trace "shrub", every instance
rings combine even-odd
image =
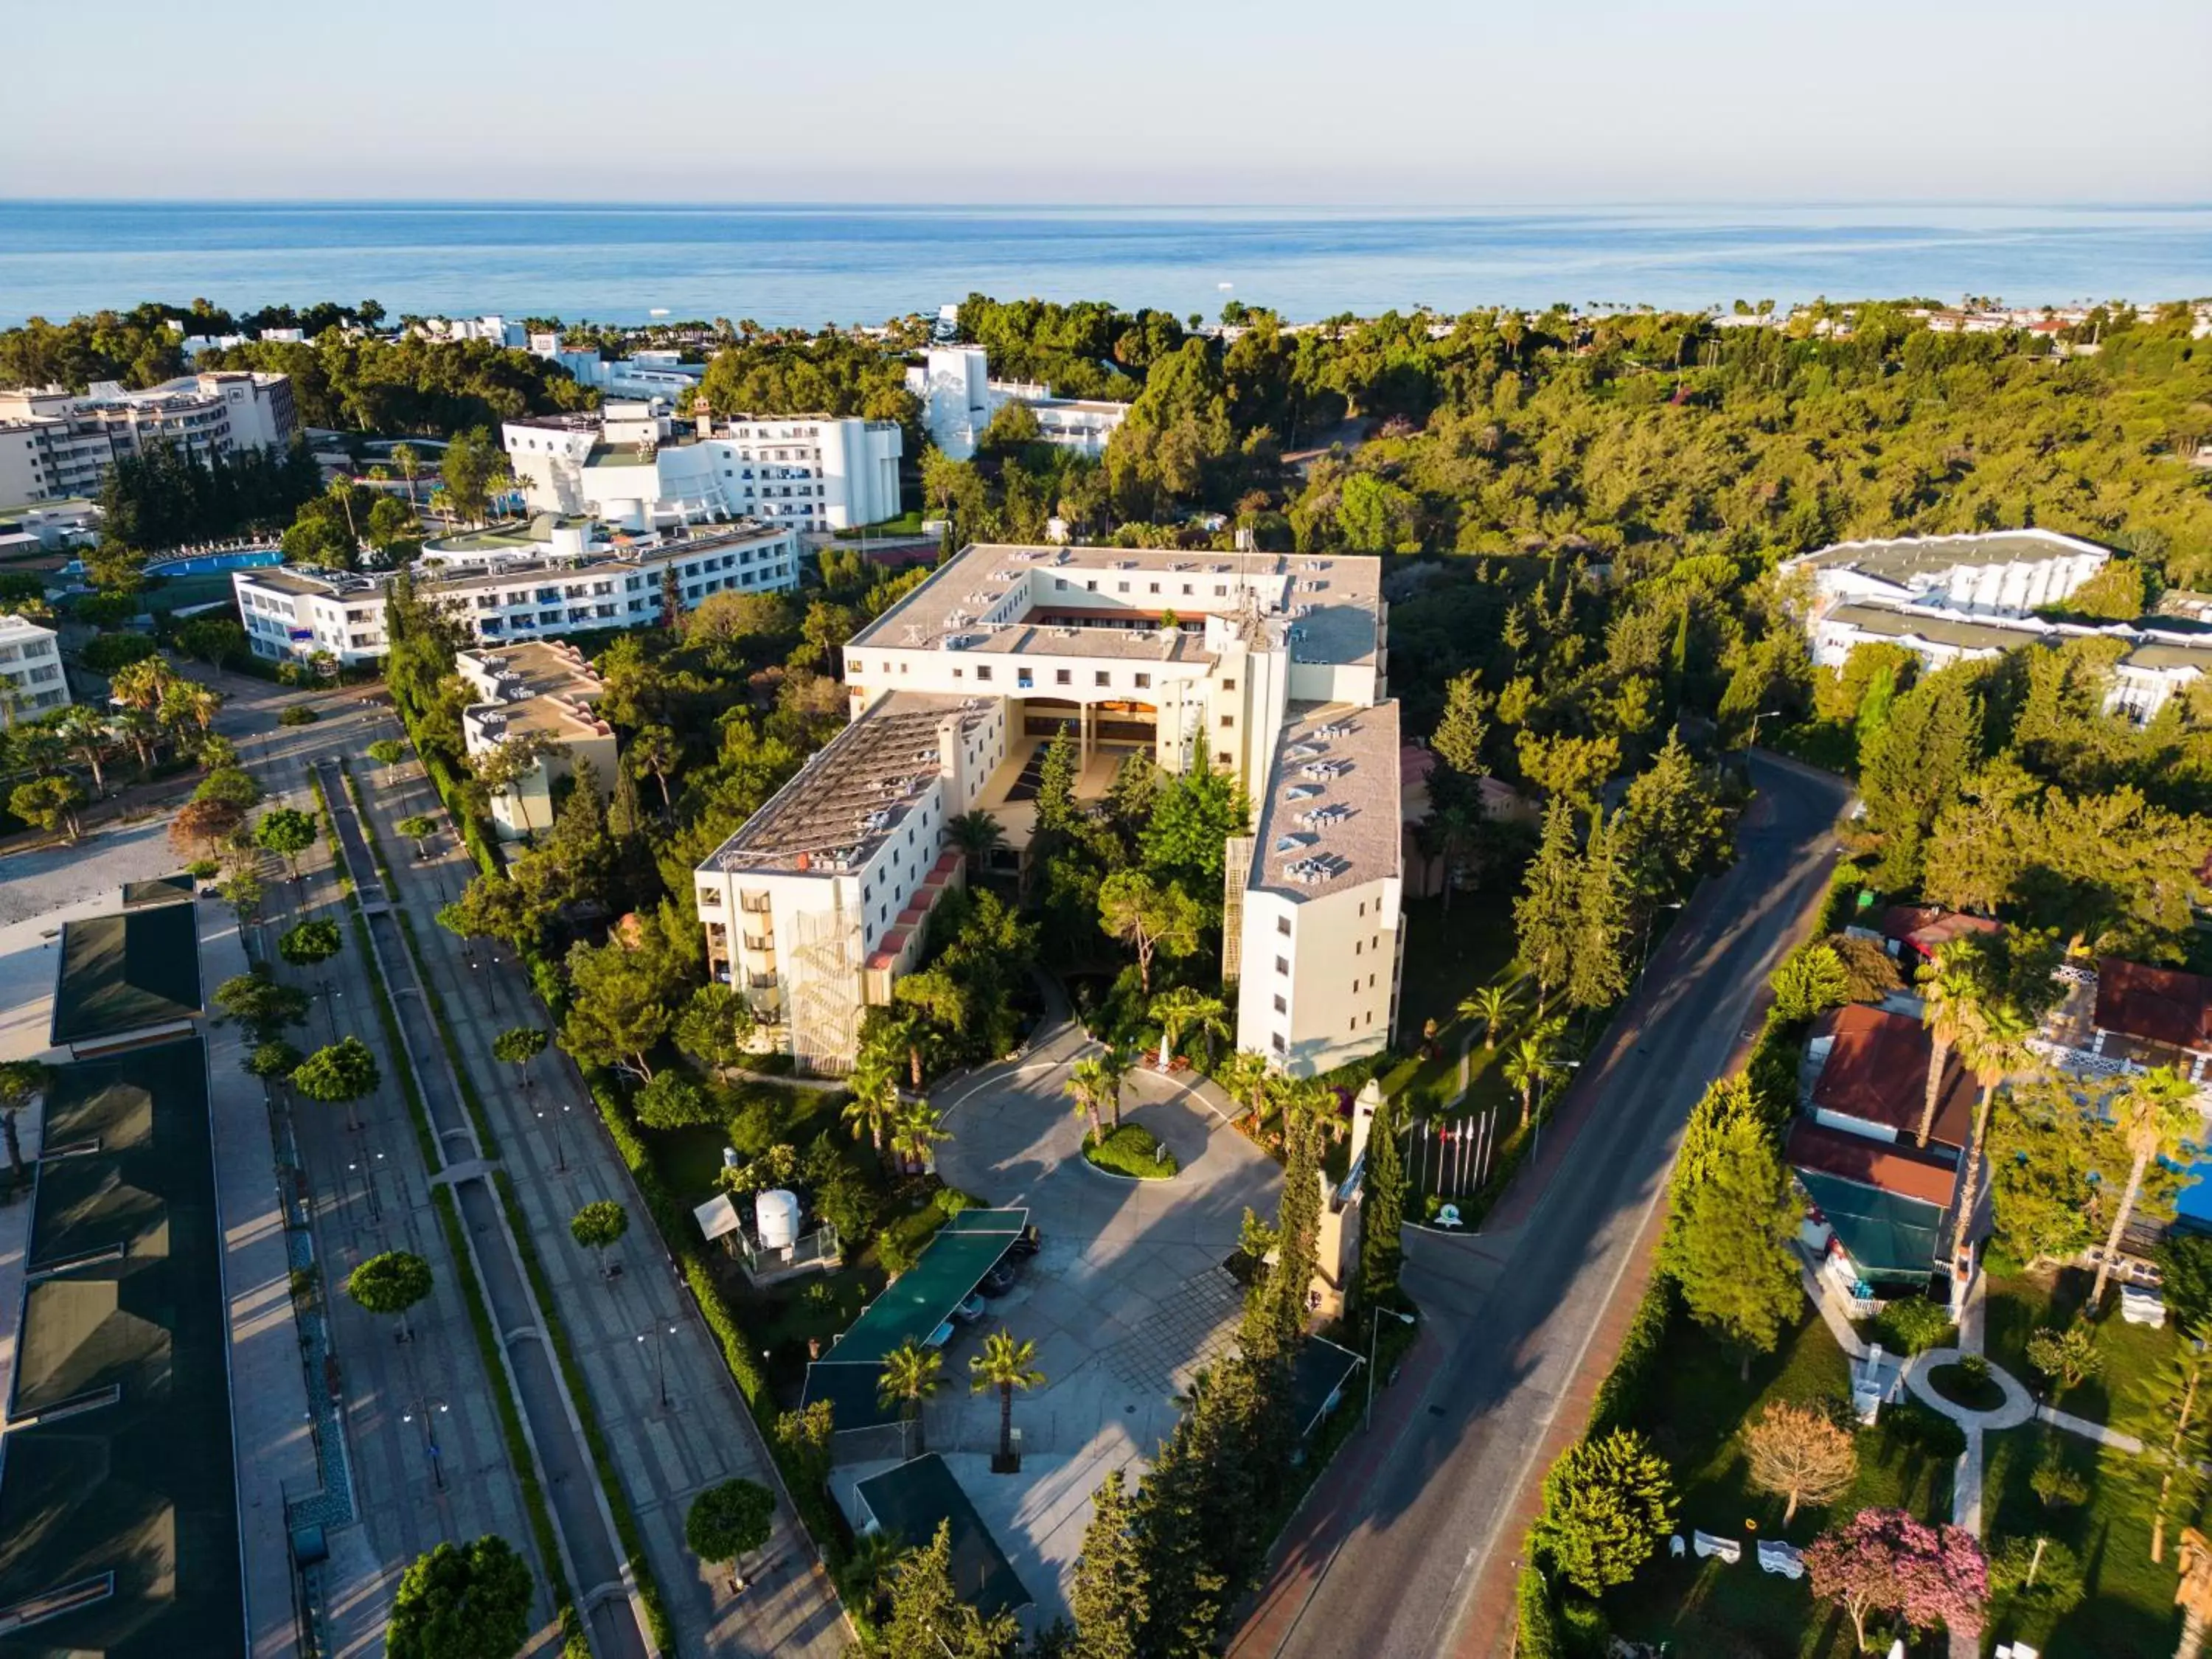
[[[284,709],[278,717],[278,725],[284,727],[297,727],[316,723],[319,717],[315,710],[304,705],[294,705]]]
[[[2063,1449],[2056,1437],[2045,1437],[2037,1467],[2030,1477],[2031,1487],[2046,1508],[2075,1507],[2086,1502],[2089,1495],[2089,1485],[2085,1476],[2066,1461]]]
[[[1516,1659],[1563,1659],[1566,1652],[1564,1638],[1542,1575],[1533,1566],[1522,1567],[1516,1583],[1517,1639],[1515,1647]]]
[[[2013,1612],[2055,1620],[2077,1606],[2086,1591],[2081,1560],[2069,1547],[2054,1538],[2015,1537],[2006,1540],[1990,1560],[1989,1574],[1992,1595],[2004,1598]]]
[[[1123,1176],[1147,1180],[1169,1178],[1179,1171],[1179,1164],[1174,1155],[1151,1132],[1136,1124],[1127,1122],[1109,1132],[1103,1142],[1085,1146],[1085,1157],[1093,1166]]]
[[[1628,1582],[1675,1524],[1676,1504],[1668,1466],[1639,1433],[1617,1429],[1601,1438],[1583,1441],[1569,1449],[1546,1474],[1543,1510],[1531,1533],[1531,1540],[1567,1581],[1593,1597]]]
[[[1612,1639],[1610,1626],[1601,1607],[1595,1601],[1571,1595],[1562,1598],[1558,1623],[1566,1652],[1573,1659],[1607,1659]]]
[[[1951,1461],[1963,1455],[1966,1448],[1966,1431],[1949,1418],[1916,1401],[1907,1401],[1884,1407],[1878,1421],[1881,1431],[1893,1444],[1938,1461]]]
[[[1912,1356],[1942,1346],[1952,1325],[1947,1311],[1923,1297],[1903,1297],[1885,1306],[1877,1322],[1882,1340],[1896,1352]]]
[[[1851,987],[1850,975],[1837,952],[1825,942],[1815,942],[1797,951],[1773,972],[1770,981],[1775,994],[1774,1012],[1779,1018],[1794,1021],[1810,1018],[1847,1001]]]
[[[2063,1390],[2073,1389],[2101,1369],[2103,1357],[2096,1347],[2094,1333],[2087,1324],[2078,1322],[2063,1329],[2045,1327],[2036,1330],[2027,1342],[2025,1351],[2028,1363],[2040,1376]]]
[[[979,1202],[960,1189],[948,1186],[939,1189],[933,1200],[939,1209],[948,1218],[971,1208],[979,1207]]]

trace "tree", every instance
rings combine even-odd
[[[441,1542],[408,1567],[397,1589],[385,1639],[387,1659],[511,1659],[529,1641],[532,1575],[525,1559],[501,1538],[487,1534],[465,1547]]]
[[[2008,1538],[1988,1563],[1988,1578],[1993,1598],[2002,1600],[2014,1616],[2054,1621],[2077,1606],[2086,1592],[2083,1570],[2079,1557],[2061,1540],[2039,1534]]]
[[[1360,1300],[1369,1306],[1388,1305],[1397,1295],[1402,1253],[1401,1230],[1406,1176],[1399,1141],[1398,1107],[1395,1097],[1387,1097],[1376,1110],[1370,1127],[1360,1195]]]
[[[910,1339],[884,1356],[878,1384],[879,1403],[887,1407],[896,1402],[902,1419],[914,1425],[914,1451],[918,1455],[924,1448],[921,1413],[922,1404],[942,1386],[942,1355],[936,1348],[926,1347]]]
[[[1097,1145],[1103,1141],[1106,1130],[1105,1119],[1110,1117],[1113,1127],[1118,1127],[1120,1093],[1127,1067],[1126,1056],[1117,1048],[1110,1046],[1076,1062],[1062,1091],[1076,1101],[1078,1113],[1087,1115],[1091,1124],[1091,1144]]]
[[[1759,1419],[1741,1431],[1752,1483],[1760,1490],[1787,1499],[1782,1525],[1787,1528],[1802,1502],[1824,1506],[1850,1489],[1858,1468],[1853,1437],[1828,1413],[1814,1406],[1783,1401],[1770,1401]]]
[[[264,898],[262,884],[250,870],[238,868],[232,871],[216,885],[216,892],[233,910],[240,927],[258,913]]]
[[[306,1097],[325,1103],[348,1105],[348,1127],[359,1128],[355,1103],[377,1089],[381,1077],[373,1054],[358,1037],[349,1036],[310,1054],[292,1073],[292,1086]]]
[[[406,754],[405,746],[396,738],[381,738],[371,743],[367,750],[369,758],[386,771],[386,784],[390,785],[392,773]]]
[[[1591,1597],[1626,1583],[1673,1528],[1677,1505],[1667,1464],[1634,1430],[1617,1429],[1601,1437],[1577,1442],[1555,1462],[1544,1481],[1542,1510],[1530,1533],[1530,1544],[1549,1559],[1557,1572]]]
[[[1151,1000],[1151,1016],[1160,1024],[1162,1033],[1160,1059],[1163,1068],[1169,1064],[1184,1034],[1194,1030],[1206,1034],[1210,1056],[1213,1042],[1227,1039],[1231,1032],[1226,1003],[1193,987],[1180,986],[1169,988]]]
[[[255,825],[253,837],[255,844],[283,858],[294,881],[299,880],[299,857],[315,843],[318,833],[315,819],[307,811],[278,806],[264,814]]]
[[[926,1168],[935,1143],[950,1138],[950,1132],[940,1127],[936,1111],[925,1098],[903,1103],[890,1122],[888,1145],[890,1153],[911,1170]]]
[[[1540,847],[1524,877],[1523,890],[1514,906],[1516,953],[1538,986],[1537,1016],[1540,1020],[1550,990],[1565,981],[1571,969],[1578,939],[1583,884],[1574,847],[1574,810],[1565,800],[1556,799],[1547,810]]]
[[[1777,1147],[1745,1080],[1740,1075],[1713,1085],[1694,1109],[1670,1186],[1669,1214],[1661,1250],[1662,1265],[1675,1279],[1692,1316],[1739,1349],[1746,1378],[1753,1352],[1769,1352],[1802,1309],[1799,1273],[1787,1243],[1796,1230],[1796,1212]]]
[[[1012,1422],[1012,1405],[1014,1391],[1042,1386],[1047,1379],[1034,1365],[1036,1344],[1030,1340],[1016,1340],[1006,1328],[987,1335],[981,1352],[970,1358],[971,1393],[981,1394],[995,1389],[1000,1400],[1000,1443],[997,1461],[1004,1470],[1014,1468]]]
[[[287,1082],[305,1057],[301,1050],[289,1042],[271,1041],[257,1043],[240,1063],[243,1070],[265,1082]]]
[[[1954,1260],[1966,1251],[1969,1230],[1978,1207],[1984,1176],[1983,1160],[1996,1088],[2008,1074],[2038,1066],[2041,1062],[2031,1045],[2038,1029],[2034,1018],[2008,995],[1998,994],[1981,1005],[1971,1026],[1961,1031],[1954,1046],[1962,1061],[1980,1086],[1976,1109],[1962,1163],[1966,1172],[1954,1228],[1953,1251]]]
[[[908,1552],[894,1571],[890,1615],[883,1626],[881,1651],[884,1659],[1000,1659],[1013,1651],[1020,1639],[1020,1627],[1012,1613],[986,1616],[958,1598],[950,1577],[950,1522],[940,1522],[930,1546]]]
[[[1494,1051],[1499,1032],[1509,1016],[1518,1010],[1517,986],[1510,981],[1482,986],[1459,1004],[1458,1012],[1462,1018],[1479,1020],[1483,1025],[1485,1051]]]
[[[277,950],[285,962],[297,967],[312,967],[338,953],[343,945],[343,936],[337,921],[325,919],[314,919],[299,921],[280,936]]]
[[[1216,1080],[1231,1099],[1241,1103],[1255,1124],[1266,1115],[1270,1098],[1284,1079],[1272,1066],[1264,1054],[1239,1048],[1224,1056],[1216,1072]]]
[[[743,1588],[734,1566],[740,1558],[764,1547],[771,1535],[775,1506],[774,1493],[766,1486],[739,1477],[702,1490],[691,1502],[685,1520],[685,1543],[702,1561],[730,1569],[732,1591]]]
[[[0,1134],[3,1134],[12,1180],[19,1187],[26,1175],[19,1139],[18,1114],[52,1086],[55,1073],[52,1067],[37,1060],[0,1061]]]
[[[2108,1277],[2152,1159],[2172,1158],[2202,1131],[2203,1119],[2196,1105],[2197,1087],[2173,1068],[2162,1066],[2127,1079],[2108,1103],[2132,1159],[2126,1185],[2118,1206],[2085,1310],[2093,1316],[2098,1312]]]
[[[1517,1093],[1521,1105],[1520,1127],[1525,1129],[1530,1121],[1536,1095],[1560,1069],[1559,1060],[1551,1047],[1549,1028],[1542,1028],[1523,1036],[1508,1052],[1500,1069],[1504,1080]]]
[[[1176,883],[1159,884],[1141,871],[1122,870],[1106,877],[1099,890],[1101,925],[1109,935],[1131,946],[1136,951],[1141,989],[1150,997],[1150,969],[1156,951],[1172,957],[1186,957],[1197,950],[1202,915],[1200,907]]]
[[[1862,746],[1860,778],[1869,826],[1880,839],[1881,857],[1875,881],[1884,889],[1911,890],[1918,884],[1928,838],[1941,809],[1956,796],[1960,783],[1979,762],[1982,738],[1981,664],[1963,663],[1929,675],[1892,704],[1888,718]]]
[[[720,1073],[741,1065],[750,1051],[750,1042],[757,1028],[757,1018],[748,1000],[732,987],[715,980],[694,990],[676,1023],[674,1036],[680,1049]]]
[[[495,1059],[516,1066],[519,1083],[526,1090],[528,1086],[528,1066],[531,1060],[545,1049],[548,1042],[547,1033],[540,1028],[519,1026],[501,1030],[494,1039],[493,1052]]]
[[[633,1103],[641,1123],[655,1129],[673,1129],[717,1121],[720,1111],[710,1096],[678,1070],[668,1070],[658,1074],[637,1091]]]
[[[570,1231],[578,1246],[603,1254],[623,1238],[629,1227],[627,1209],[617,1200],[603,1200],[585,1204],[572,1218]]]
[[[1848,1000],[1849,976],[1842,959],[1827,942],[1816,942],[1792,953],[1769,977],[1774,994],[1773,1013],[1778,1019],[1791,1021],[1808,1019]]]
[[[842,1114],[855,1140],[867,1139],[881,1158],[901,1104],[895,1072],[881,1055],[864,1052],[847,1081],[850,1097]]]
[[[2063,1328],[2039,1328],[2028,1339],[2024,1350],[2029,1365],[2059,1389],[2072,1389],[2102,1368],[2102,1356],[2096,1346],[2094,1329],[2087,1324],[2078,1322]]]
[[[409,1310],[428,1297],[433,1287],[431,1268],[421,1256],[394,1249],[368,1258],[354,1268],[345,1282],[348,1295],[368,1313],[396,1317],[400,1321],[399,1340],[410,1340],[406,1316]]]
[[[265,794],[261,787],[250,773],[235,764],[211,769],[196,787],[192,799],[196,802],[216,802],[230,807],[241,813],[260,804]]]
[[[1454,677],[1446,685],[1443,711],[1429,744],[1442,763],[1463,777],[1479,777],[1488,774],[1483,751],[1489,728],[1489,714],[1494,701],[1480,689],[1479,677],[1471,672]]]
[[[51,729],[58,736],[70,754],[84,763],[92,773],[94,792],[105,795],[104,763],[115,749],[108,719],[91,705],[72,704],[52,724]]]
[[[1968,939],[1955,940],[1940,948],[1922,981],[1923,1022],[1930,1036],[1930,1056],[1917,1145],[1926,1146],[1941,1096],[1943,1075],[1955,1042],[1977,1023],[1988,993],[1987,962],[1978,943]]]
[[[2193,1517],[2199,1510],[2206,1480],[2203,1460],[2207,1443],[2207,1407],[2212,1404],[2203,1397],[2212,1324],[2200,1323],[2186,1331],[2187,1341],[2167,1355],[2160,1372],[2147,1381],[2144,1390],[2154,1410],[2163,1443],[2146,1437],[2160,1452],[2149,1555],[2153,1563],[2162,1563],[2168,1516],[2179,1502],[2185,1517]]]
[[[1111,1471],[1091,1494],[1092,1515],[1083,1540],[1070,1592],[1070,1607],[1076,1627],[1075,1659],[1139,1659],[1141,1637],[1147,1626],[1149,1573],[1133,1527],[1131,1504],[1119,1468]]]
[[[402,817],[394,826],[398,833],[411,839],[416,843],[416,856],[418,860],[427,858],[427,842],[437,831],[437,820],[430,815],[418,813]]]
[[[392,467],[405,483],[408,502],[411,508],[415,501],[415,483],[421,471],[421,454],[413,445],[404,442],[392,445],[390,453]]]
[[[970,881],[981,876],[990,852],[1006,843],[1003,827],[996,817],[988,811],[977,809],[952,817],[945,824],[946,834],[965,856]]]
[[[1595,1010],[1608,1006],[1626,990],[1631,971],[1624,949],[1632,930],[1630,874],[1623,856],[1623,830],[1617,813],[1611,822],[1594,822],[1577,884],[1574,939],[1565,987],[1568,1001],[1577,1009]]]
[[[1852,1620],[1860,1651],[1867,1650],[1866,1619],[1875,1611],[1893,1611],[1911,1628],[1923,1631],[1941,1625],[1954,1633],[1972,1637],[1979,1632],[1982,1607],[1988,1597],[1987,1568],[1978,1540],[1963,1527],[1924,1525],[1902,1510],[1866,1509],[1843,1525],[1823,1534],[1803,1553],[1814,1597],[1838,1602]]]
[[[487,428],[458,432],[448,443],[441,464],[440,477],[454,514],[472,524],[483,522],[489,513],[491,494],[507,477],[507,464],[503,452]]]
[[[14,815],[50,833],[62,829],[69,842],[74,845],[82,836],[77,811],[89,799],[82,784],[68,775],[52,775],[15,786],[9,794],[9,809]]]
[[[305,991],[276,983],[264,966],[221,982],[213,996],[221,1012],[248,1027],[259,1041],[267,1041],[279,1035],[284,1026],[304,1023],[310,1004]]]
[[[197,848],[200,854],[213,858],[216,847],[240,824],[244,815],[238,807],[219,800],[193,799],[179,807],[169,825],[169,837],[180,854],[190,857]]]
[[[580,941],[572,947],[567,959],[573,999],[561,1032],[562,1047],[586,1066],[605,1066],[626,1060],[643,1079],[653,1079],[648,1053],[667,1032],[672,1023],[669,1004],[680,981],[675,966],[653,948],[631,949],[618,942],[594,948]]]
[[[1712,771],[1699,767],[1675,731],[1644,769],[1630,780],[1619,816],[1626,847],[1626,856],[1645,901],[1685,896],[1698,878],[1726,862],[1730,843],[1730,814],[1721,800]]]

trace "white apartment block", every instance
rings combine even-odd
[[[428,543],[416,570],[419,592],[463,620],[477,643],[495,647],[579,630],[633,627],[662,622],[672,588],[678,611],[690,611],[714,593],[787,592],[799,584],[799,544],[794,531],[747,521],[682,535],[614,538],[596,521],[542,514],[527,524],[501,526]],[[343,666],[374,661],[386,654],[385,592],[391,576],[277,567],[234,571],[234,598],[252,650],[264,659],[306,663],[325,651]]]
[[[10,725],[17,719],[33,718],[70,704],[70,698],[54,631],[11,614],[0,613],[0,713]]]
[[[589,514],[636,532],[745,516],[802,532],[823,532],[878,522],[901,512],[898,471],[903,439],[896,423],[819,416],[676,420],[653,401],[611,401],[592,413],[520,420],[505,423],[502,435],[514,473],[538,511]]]
[[[854,638],[844,652],[853,722],[696,872],[711,972],[744,990],[797,1059],[820,1070],[848,1065],[861,1013],[915,964],[935,900],[960,878],[962,858],[945,843],[945,821],[973,809],[991,812],[1015,853],[1030,842],[1043,749],[1065,728],[1076,740],[1079,800],[1103,799],[1123,757],[1137,753],[1177,774],[1199,764],[1237,774],[1255,801],[1255,835],[1231,842],[1224,902],[1226,965],[1245,980],[1238,1040],[1296,1075],[1310,1075],[1387,1045],[1395,1008],[1401,927],[1397,708],[1387,700],[1387,624],[1376,560],[983,545],[971,546]]]
[[[659,397],[678,410],[689,407],[703,378],[706,365],[685,362],[680,351],[671,349],[640,349],[626,359],[607,360],[596,349],[564,349],[558,333],[547,331],[529,335],[529,351],[565,368],[577,383],[614,398],[647,399]]]
[[[491,817],[501,840],[515,840],[551,827],[556,783],[588,762],[602,798],[612,795],[618,756],[615,732],[592,711],[605,688],[600,677],[580,651],[563,641],[537,641],[499,648],[458,652],[456,671],[477,699],[462,710],[465,753],[477,757],[526,736],[541,734],[562,747],[539,757],[526,775],[491,794]]]
[[[13,503],[93,495],[116,460],[159,444],[182,449],[199,459],[248,447],[280,447],[289,442],[298,425],[288,375],[245,371],[217,371],[184,376],[144,391],[127,392],[113,382],[95,383],[84,395],[55,388],[0,390],[0,501]]]
[[[1019,402],[1032,410],[1045,441],[1094,458],[1103,453],[1112,434],[1127,416],[1128,404],[1113,401],[1054,398],[1043,384],[991,380],[985,349],[973,345],[933,344],[927,349],[925,363],[907,368],[906,388],[924,402],[924,420],[935,447],[953,460],[969,459],[993,416],[1008,402]]]

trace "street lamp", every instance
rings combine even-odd
[[[561,1118],[573,1110],[573,1107],[566,1103],[558,1103],[552,1109],[538,1109],[534,1115],[542,1123],[550,1120],[556,1152],[556,1170],[566,1172],[565,1144],[561,1131]]]
[[[449,1406],[443,1400],[432,1397],[419,1397],[411,1403],[410,1409],[403,1414],[403,1422],[410,1424],[416,1421],[418,1414],[422,1419],[426,1443],[426,1452],[437,1488],[441,1491],[445,1489],[446,1483],[442,1470],[441,1455],[436,1436],[435,1419],[448,1413]]]
[[[1540,1109],[1535,1117],[1532,1135],[1528,1164],[1532,1168],[1540,1156],[1540,1137],[1544,1117],[1540,1103]],[[1562,1061],[1562,1068],[1570,1072],[1579,1069],[1582,1061],[1578,1060]]]
[[[1365,1402],[1363,1421],[1363,1430],[1371,1427],[1371,1414],[1380,1317],[1386,1312],[1408,1326],[1415,1324],[1415,1316],[1412,1314],[1377,1305],[1370,1310],[1370,1340]]]
[[[665,1381],[665,1339],[676,1334],[678,1328],[674,1325],[657,1326],[653,1331],[639,1334],[635,1340],[641,1346],[652,1339],[655,1359],[657,1384],[660,1404],[663,1409],[666,1409],[670,1404]]]
[[[1684,902],[1677,901],[1657,905],[1647,917],[1640,954],[1637,980],[1639,984],[1648,964],[1650,939],[1657,913],[1662,910],[1679,911],[1685,908]]]
[[[1747,745],[1747,758],[1750,749],[1755,748],[1758,724],[1761,719],[1779,716],[1783,711],[1778,709],[1759,711],[1753,715],[1751,725],[1749,740]]]
[[[335,1000],[341,994],[337,992],[333,979],[326,977],[320,981],[319,986],[323,1000],[330,1039],[334,1043],[337,1040],[335,1024]]]

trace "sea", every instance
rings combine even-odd
[[[1447,314],[1478,307],[1619,304],[1692,308],[1747,301],[1917,296],[1954,304],[1970,295],[2020,305],[2212,296],[2212,204],[2049,207],[1972,205],[1623,206],[1562,209],[1172,208],[389,203],[0,201],[0,325],[157,299],[182,303],[200,296],[237,312],[268,304],[377,299],[390,313],[535,315],[617,324],[721,317],[771,326],[872,323],[980,294],[1063,301],[1089,298],[1214,317],[1229,299],[1273,307],[1293,321],[1427,306]]]

